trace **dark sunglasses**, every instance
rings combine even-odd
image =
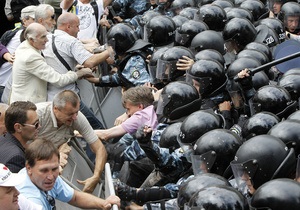
[[[28,124],[24,123],[21,125],[26,126],[35,127],[33,128],[38,129],[40,125],[38,120],[36,123],[32,125],[33,124]]]
[[[51,17],[51,19],[55,19],[56,15],[54,13]]]
[[[52,196],[47,193],[46,194],[46,200],[48,201],[52,208],[52,210],[56,210],[55,201],[55,200]]]

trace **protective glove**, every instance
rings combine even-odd
[[[247,76],[244,77],[239,79],[239,83],[241,87],[244,90],[242,91],[247,91],[251,89],[252,87],[253,89],[252,77],[251,73],[248,73]],[[250,72],[249,69],[248,72]]]
[[[253,86],[252,77],[251,71],[247,69],[245,69],[238,73],[239,80],[238,81],[242,89],[247,100],[248,100],[255,94],[255,90]]]
[[[147,126],[140,126],[142,127],[138,128],[135,134],[136,139],[137,139],[140,144],[145,144],[150,142],[151,140],[152,129]]]

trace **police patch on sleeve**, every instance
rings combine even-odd
[[[132,73],[132,77],[135,79],[139,79],[140,77],[140,73],[136,68]]]

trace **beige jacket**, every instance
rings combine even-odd
[[[12,87],[10,99],[10,103],[13,103],[15,101],[30,101],[34,103],[43,102],[47,101],[47,82],[51,83],[58,87],[62,87],[74,82],[79,78],[76,73],[72,71],[68,71],[68,72],[64,74],[60,74],[47,64],[45,60],[40,51],[31,46],[28,41],[25,40],[17,49],[15,53],[16,58],[13,64],[12,77]]]

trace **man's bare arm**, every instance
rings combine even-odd
[[[107,161],[107,153],[105,148],[99,138],[98,140],[89,145],[91,149],[96,155],[94,172],[93,176],[83,181],[80,180],[76,180],[81,184],[85,184],[84,185],[83,191],[86,192],[92,193],[97,185],[99,183],[101,174],[104,169],[106,161]]]
[[[95,132],[100,139],[106,141],[112,138],[113,138],[117,137],[122,136],[127,133],[121,125],[120,125],[107,129],[99,130],[95,130]]]
[[[73,0],[62,0],[62,4],[60,5],[62,5],[62,9],[64,10],[68,10],[71,6],[73,4]]]

